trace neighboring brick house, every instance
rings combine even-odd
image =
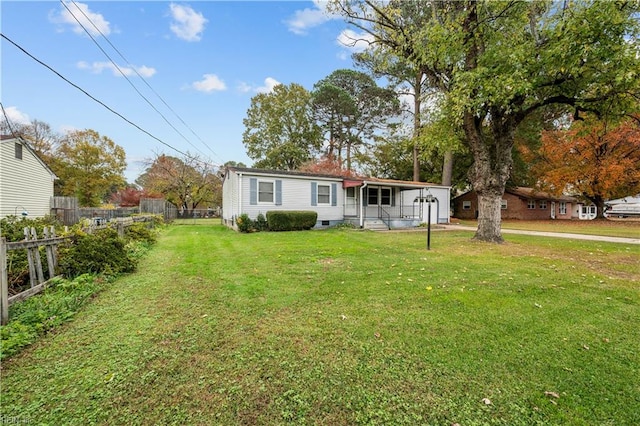
[[[554,196],[548,193],[525,187],[506,188],[502,201],[501,219],[537,220],[554,219],[572,219],[574,209],[578,202],[575,198],[567,196]],[[461,219],[476,219],[478,214],[478,204],[476,191],[470,191],[452,199],[454,217]]]

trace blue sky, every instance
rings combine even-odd
[[[189,2],[113,1],[65,2],[68,8],[92,34],[97,42],[128,77],[131,82],[180,133],[176,132],[135,90],[101,51],[60,2],[4,1],[0,3],[1,33],[93,96],[168,145],[219,164],[232,160],[251,164],[242,141],[243,121],[253,96],[260,92],[267,92],[276,84],[298,83],[311,90],[315,83],[339,68],[353,68],[351,57],[354,48],[343,44],[355,31],[336,16],[328,16],[321,1],[193,1]],[[55,131],[90,128],[111,139],[126,150],[128,164],[126,176],[131,183],[144,169],[144,162],[160,153],[182,156],[177,152],[125,122],[2,38],[1,45],[1,101],[10,118],[18,122],[36,119],[49,123]],[[158,93],[179,118],[153,92]],[[132,69],[143,76],[152,91]]]

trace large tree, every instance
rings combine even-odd
[[[188,217],[193,209],[202,208],[216,207],[221,205],[221,180],[215,167],[196,156],[188,154],[181,158],[160,154],[151,160],[146,170],[136,181],[148,194],[155,196],[161,196],[174,204]]]
[[[63,137],[50,165],[53,170],[60,179],[59,191],[61,195],[77,197],[80,205],[91,207],[99,206],[115,190],[125,187],[124,171],[126,167],[126,157],[124,149],[109,138],[101,135],[96,131],[88,129],[69,132]]]
[[[605,200],[612,199],[640,193],[640,127],[638,121],[630,119],[618,124],[609,122],[605,119],[597,119],[592,113],[584,120],[575,121],[569,130],[544,131],[542,137],[542,144],[538,152],[538,157],[530,158],[536,162],[534,170],[542,188],[556,192],[561,192],[566,188],[594,203],[598,209],[598,217],[603,217]]]
[[[417,25],[403,18],[399,5],[405,1],[347,0],[334,0],[332,4],[349,22],[374,36],[376,41],[402,57],[421,63],[426,76],[445,96],[447,116],[463,128],[466,144],[475,161],[469,171],[469,178],[478,195],[479,212],[478,227],[475,238],[483,241],[502,242],[500,213],[502,195],[511,170],[514,135],[518,127],[530,114],[554,104],[566,104],[576,111],[599,110],[605,105],[622,113],[636,109],[640,82],[638,67],[638,2],[602,2],[586,1],[558,2],[492,1],[424,1],[415,3],[429,9],[429,19]]]
[[[278,84],[271,93],[260,93],[253,97],[246,118],[242,120],[245,127],[243,135],[243,142],[247,150],[248,157],[255,161],[254,167],[258,167],[285,170],[293,170],[313,158],[320,148],[322,143],[320,131],[312,116],[311,109],[311,95],[303,86],[293,83],[289,85]]]
[[[378,131],[388,126],[390,121],[400,113],[400,104],[394,91],[379,87],[370,75],[354,70],[342,69],[335,71],[314,85],[313,96],[313,106],[315,115],[324,131],[328,134],[329,146],[327,154],[330,158],[337,158],[340,163],[344,160],[346,170],[353,170],[352,158],[359,148],[370,142]]]

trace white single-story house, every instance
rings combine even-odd
[[[10,215],[34,217],[43,217],[50,214],[50,205],[54,192],[54,181],[57,177],[47,164],[46,165],[24,139],[3,135],[0,138],[0,219]]]
[[[316,228],[322,228],[344,223],[350,223],[361,228],[373,228],[386,229],[415,227],[431,218],[431,223],[449,223],[450,187],[436,184],[375,178],[351,177],[317,174],[295,171],[281,171],[234,167],[227,167],[223,177],[223,198],[222,219],[227,226],[234,227],[238,216],[245,213],[254,221],[259,214],[274,210],[312,210],[318,213]]]

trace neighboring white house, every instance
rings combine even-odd
[[[631,217],[640,217],[640,194],[633,196],[629,196],[622,198],[610,200],[605,203],[606,207],[605,212],[605,217],[618,217],[622,218]]]
[[[27,142],[22,139],[2,135],[0,139],[0,219],[12,215],[20,216],[27,212],[28,217],[41,217],[50,214],[50,204],[54,191],[54,180],[58,178],[49,167],[40,159]]]
[[[274,210],[312,210],[318,213],[316,228],[321,228],[347,222],[363,228],[394,228],[413,227],[427,221],[431,207],[431,223],[449,223],[450,187],[435,184],[384,179],[355,177],[346,177],[291,171],[280,171],[233,167],[229,167],[225,170],[223,184],[223,208],[222,217],[225,224],[234,228],[237,217],[244,213],[255,220],[258,214]]]

